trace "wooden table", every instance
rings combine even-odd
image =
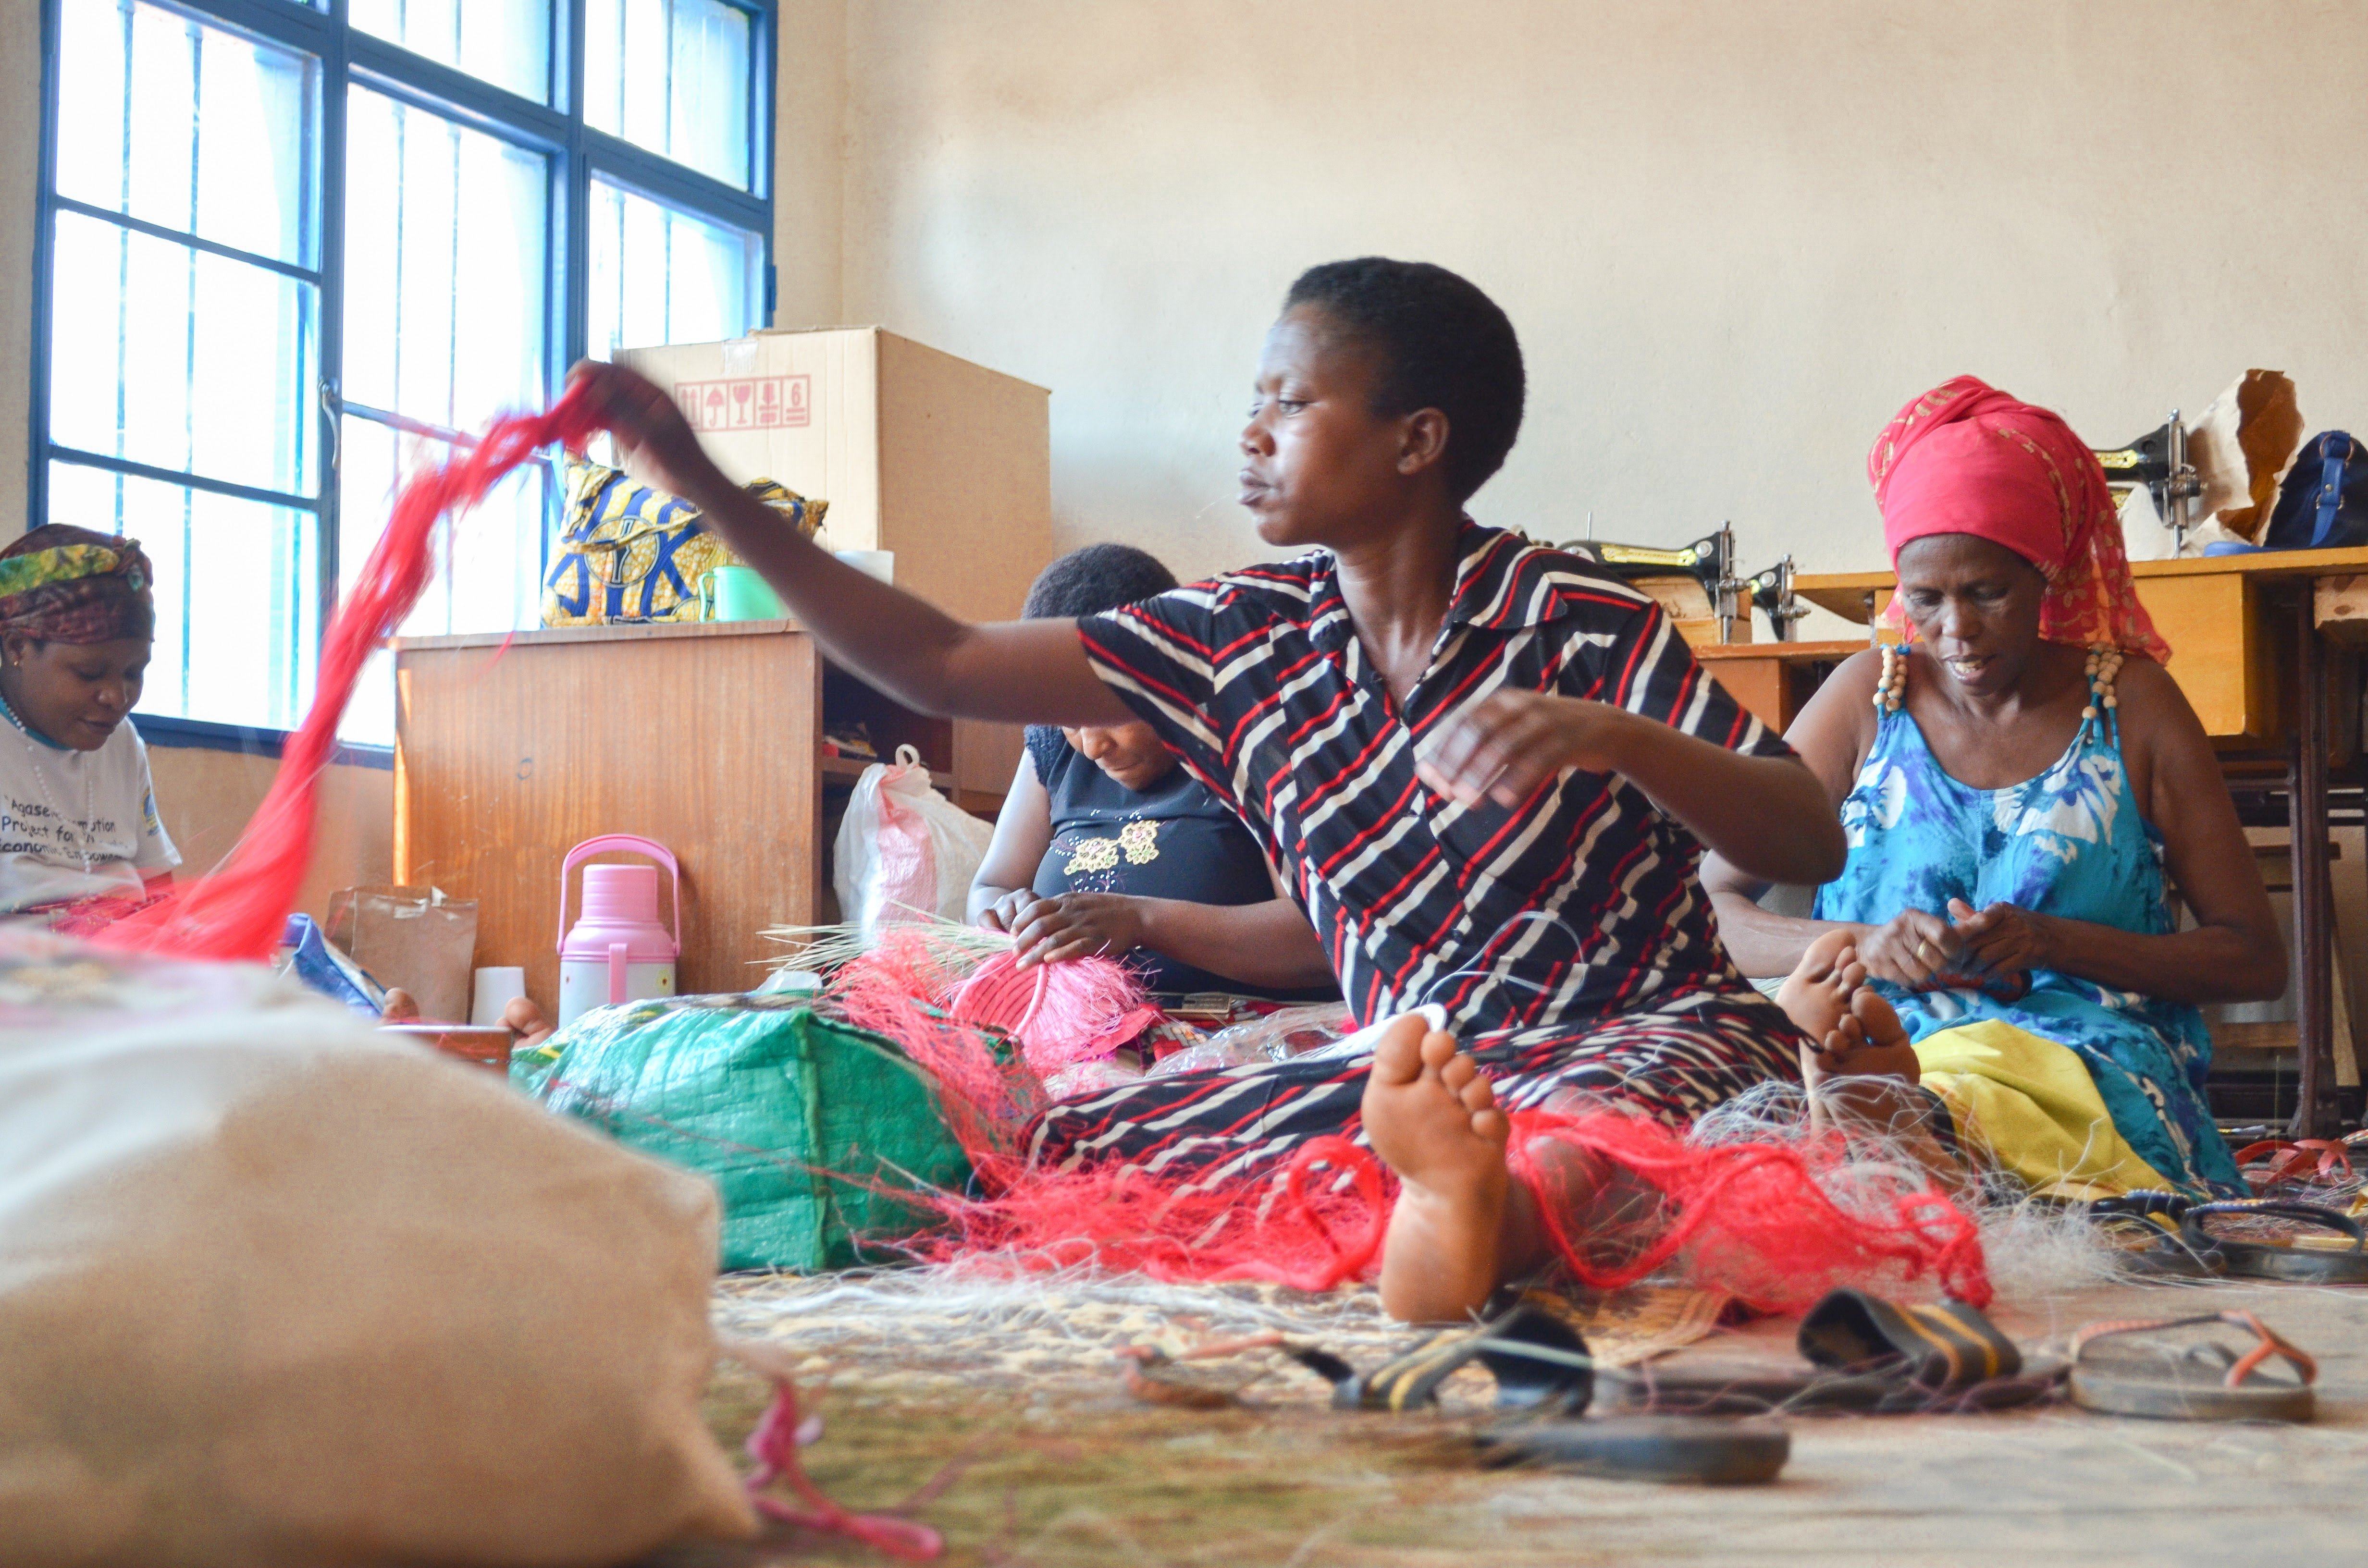
[[[866,764],[822,753],[825,726],[859,719],[885,756],[909,743],[931,768],[937,787],[970,810],[991,817],[1017,768],[1019,729],[929,718],[902,708],[825,660],[812,636],[790,620],[752,622],[592,628],[397,640],[394,869],[398,882],[435,885],[480,905],[476,964],[523,966],[529,993],[551,1013],[556,1004],[561,861],[573,845],[603,834],[633,834],[666,846],[682,866],[682,948],[677,986],[683,993],[747,990],[763,977],[759,963],[781,954],[757,936],[767,926],[814,924],[829,908],[831,797],[842,799]]]
[[[2328,1136],[2339,1124],[2332,1038],[2333,911],[2328,855],[2329,767],[2357,750],[2359,692],[2356,661],[2328,653],[2368,644],[2368,548],[2132,562],[2139,597],[2173,652],[2167,668],[2196,710],[2232,778],[2258,779],[2265,764],[2283,772],[2294,846],[2300,1080],[2295,1128],[2305,1136]],[[1853,641],[1742,644],[1697,649],[1697,654],[1745,707],[1783,730],[1830,669],[1868,644]],[[1896,580],[1889,571],[1799,575],[1794,584],[1801,597],[1865,624],[1887,603]],[[2331,724],[2328,694],[2331,686],[2347,699]]]

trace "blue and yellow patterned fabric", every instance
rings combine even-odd
[[[637,483],[620,471],[572,457],[564,467],[568,503],[562,523],[559,549],[545,580],[541,620],[545,628],[697,619],[700,575],[718,566],[738,564],[737,557],[702,523],[698,507]],[[819,530],[828,503],[802,497],[771,480],[758,479],[743,487],[753,498],[773,508],[809,539]]]
[[[2170,932],[2160,835],[2141,814],[2124,772],[2117,722],[2111,709],[2084,722],[2065,753],[2043,773],[2016,786],[1990,790],[1969,788],[1943,771],[1908,710],[1878,710],[1877,738],[1841,811],[1850,852],[1842,875],[1816,894],[1816,918],[1877,925],[1910,908],[1943,915],[1952,896],[1978,909],[1995,903],[2146,934]],[[1952,1028],[1995,1018],[2066,1047],[2082,1058],[2121,1137],[2144,1162],[2190,1192],[2242,1190],[2237,1169],[2207,1109],[2203,1087],[2211,1059],[2211,1037],[2197,1008],[2107,988],[2066,973],[2035,970],[2021,986],[1910,992],[1878,982],[1917,1042]]]

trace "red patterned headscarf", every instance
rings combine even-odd
[[[2080,646],[2110,645],[2164,664],[2171,653],[2136,596],[2111,492],[2095,456],[2057,414],[2016,400],[1972,376],[1961,375],[1903,406],[1875,442],[1867,461],[1895,570],[1901,547],[1917,539],[1945,532],[1971,534],[2009,549],[2042,573],[2047,584],[2041,608],[2041,638]],[[1884,613],[1887,624],[1905,624],[1896,595]]]
[[[154,636],[153,568],[137,541],[64,525],[50,525],[31,530],[0,551],[0,634],[24,634],[40,641],[81,645]]]

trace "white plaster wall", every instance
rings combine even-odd
[[[1474,512],[1551,539],[1577,535],[1591,507],[1602,537],[1677,543],[1733,517],[1750,567],[1790,549],[1812,570],[1869,565],[1877,555],[1862,454],[1897,403],[1966,369],[2062,411],[2100,445],[2150,430],[2174,403],[2194,412],[2248,365],[2291,371],[2313,425],[2368,428],[2368,4],[2341,0],[1508,0],[1451,6],[1387,0],[847,0],[843,319],[871,321],[1051,387],[1057,538],[1138,541],[1190,573],[1254,558],[1258,543],[1231,499],[1235,437],[1258,339],[1292,275],[1311,262],[1372,252],[1435,260],[1467,274],[1508,308],[1528,352],[1531,406],[1522,442]]]

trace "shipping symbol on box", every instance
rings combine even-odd
[[[793,374],[676,382],[672,392],[692,429],[701,431],[805,427],[811,423],[810,375]]]

